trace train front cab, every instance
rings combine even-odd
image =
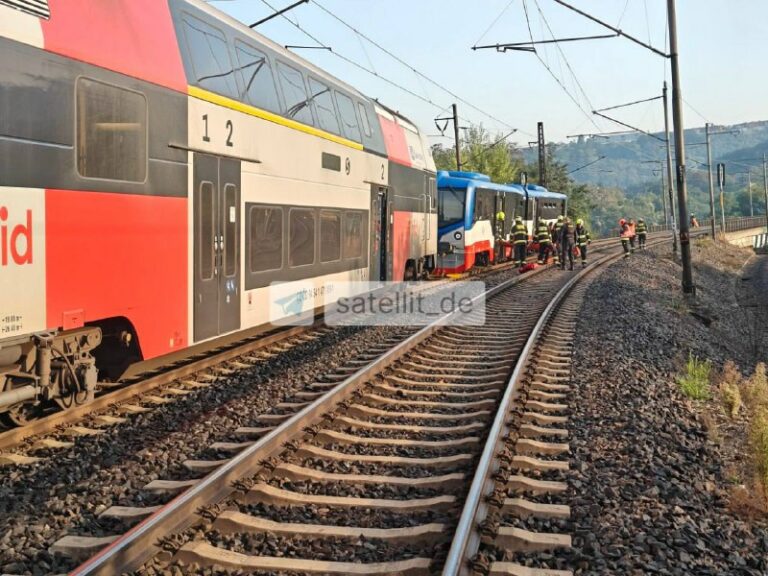
[[[451,171],[438,173],[439,201],[439,272],[445,274],[466,272],[476,266],[483,266],[513,257],[510,240],[515,217],[525,211],[522,188],[493,184],[487,175]],[[502,210],[505,214],[505,220],[497,220],[497,214]]]

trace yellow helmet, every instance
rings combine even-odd
[[[516,216],[515,220],[517,221],[515,222],[520,222],[521,224],[522,220],[522,217],[518,215],[519,216]]]
[[[583,226],[583,219],[577,219],[576,224],[581,226],[582,224]]]
[[[557,219],[559,221],[557,222],[562,222],[564,220],[564,216],[563,215],[559,215]]]

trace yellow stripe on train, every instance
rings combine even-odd
[[[194,86],[188,86],[188,94],[193,97],[262,119],[331,141],[357,150],[363,150],[363,145],[327,132],[252,106],[208,91]]]

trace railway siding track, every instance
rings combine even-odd
[[[158,574],[168,562],[217,568],[255,570],[285,570],[347,574],[426,573],[446,556],[472,473],[500,397],[508,396],[507,377],[519,353],[530,354],[529,330],[545,321],[539,315],[554,294],[564,295],[562,275],[552,274],[504,295],[511,281],[491,289],[486,327],[430,325],[354,374],[292,415],[283,415],[280,425],[264,427],[263,436],[253,443],[232,447],[235,455],[225,460],[204,462],[200,467],[213,472],[184,486],[185,491],[160,509],[120,511],[143,521],[72,573],[77,574],[113,573],[138,566],[153,554],[155,558],[144,570]],[[546,395],[559,393],[551,389],[528,403],[545,411],[554,405]],[[531,431],[543,429],[542,420],[559,418],[546,414],[525,426]],[[270,533],[288,553],[270,554],[275,544],[263,536]],[[535,452],[544,446],[529,438],[519,446]],[[325,553],[318,552],[317,540],[330,544]],[[544,359],[556,367],[561,358]],[[377,545],[360,547],[368,538]],[[333,385],[326,381],[316,392]],[[518,503],[518,510],[531,505]],[[91,542],[95,547],[107,542]]]

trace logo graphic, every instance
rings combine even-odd
[[[14,225],[13,222],[8,222],[9,218],[9,212],[7,206],[0,206],[0,266],[8,266],[10,262],[18,265],[33,264],[32,214],[32,210],[26,210],[26,219],[25,223],[19,223]]]

